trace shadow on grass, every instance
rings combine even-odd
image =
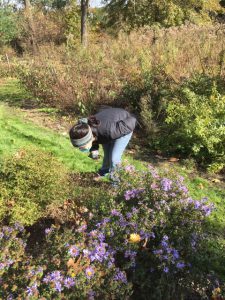
[[[6,103],[10,106],[21,108],[26,108],[26,109],[30,108],[34,108],[38,106],[39,101],[33,97],[22,87],[17,79],[7,78],[5,79],[1,79],[0,84],[0,103]]]

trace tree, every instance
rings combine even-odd
[[[35,35],[35,29],[33,19],[32,7],[30,1],[31,0],[24,0],[25,11],[25,18],[26,16],[29,32],[29,41],[32,48],[33,54],[36,54],[38,50],[38,48]]]
[[[108,14],[108,26],[117,26],[123,27],[124,25],[129,29],[137,27],[141,27],[145,25],[151,25],[157,23],[165,27],[181,25],[187,20],[193,20],[196,15],[201,15],[202,12],[206,12],[206,14],[211,10],[218,10],[223,7],[219,4],[219,0],[209,0],[207,1],[201,0],[143,0],[103,0],[106,4],[106,10]]]
[[[81,41],[82,45],[87,46],[87,17],[89,4],[89,0],[81,0]]]

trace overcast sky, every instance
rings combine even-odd
[[[101,0],[91,0],[90,3],[92,7],[100,6],[101,2]]]

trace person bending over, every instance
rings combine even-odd
[[[136,118],[125,109],[108,107],[101,110],[94,115],[87,118],[80,119],[77,124],[76,124],[70,129],[69,134],[72,145],[79,148],[83,152],[90,152],[92,158],[96,158],[96,154],[99,148],[99,144],[102,144],[104,154],[102,166],[98,171],[98,175],[103,176],[107,174],[112,173],[121,162],[122,155],[131,138],[137,122]]]

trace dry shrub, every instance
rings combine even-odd
[[[50,43],[55,44],[60,44],[65,41],[64,31],[65,26],[64,21],[63,14],[60,10],[58,11],[53,11],[45,13],[41,10],[37,8],[34,8],[33,11],[32,28],[33,26],[33,37],[38,46],[46,45]],[[20,36],[13,40],[12,45],[18,52],[18,46],[20,49],[19,54],[26,52],[27,53],[32,53],[33,46],[30,42],[30,28],[28,20],[25,12],[21,13],[20,20],[20,24],[17,25],[21,27],[22,32],[21,36]]]
[[[132,97],[123,97],[124,90],[132,92],[133,86],[137,89],[149,89],[151,84],[148,80],[148,75],[160,67],[163,71],[160,80],[165,81],[169,80],[176,84],[196,73],[224,76],[224,52],[223,39],[225,30],[223,25],[194,26],[184,25],[185,26],[166,29],[146,28],[128,35],[121,33],[116,39],[106,36],[99,38],[86,49],[77,46],[71,47],[62,46],[57,48],[52,46],[41,47],[39,56],[24,61],[19,73],[20,78],[27,88],[46,103],[67,110],[74,110],[81,106],[88,111],[92,110],[99,104],[110,104],[124,106],[129,106]],[[156,91],[158,86],[155,86]]]

